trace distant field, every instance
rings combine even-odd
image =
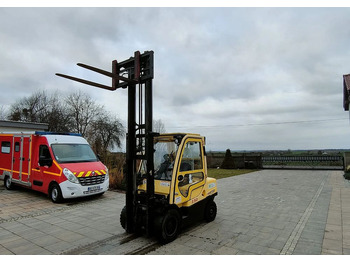
[[[208,169],[208,176],[211,177],[218,179],[234,176],[259,171],[256,169],[252,170],[248,169]]]

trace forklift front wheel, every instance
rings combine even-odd
[[[176,239],[180,231],[181,227],[181,219],[180,215],[178,211],[174,209],[171,209],[167,211],[167,212],[164,216],[160,216],[155,219],[155,223],[156,231],[158,235],[160,242],[164,243],[165,244],[171,242]]]
[[[121,212],[120,217],[120,223],[124,230],[125,228],[126,230],[126,206],[124,206]]]
[[[205,210],[204,217],[205,221],[209,222],[213,221],[216,217],[217,212],[217,208],[216,204],[213,200],[209,200],[206,205]]]

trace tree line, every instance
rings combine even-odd
[[[80,133],[90,144],[95,152],[103,159],[106,155],[108,150],[112,150],[116,147],[121,147],[121,140],[125,135],[125,129],[118,117],[105,109],[104,106],[100,105],[87,94],[80,91],[75,92],[67,95],[63,95],[57,91],[50,95],[45,91],[37,91],[31,95],[20,99],[11,105],[7,113],[1,117],[8,120],[42,123],[48,123],[48,131],[57,132],[69,132]]]

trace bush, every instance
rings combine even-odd
[[[346,171],[345,173],[344,171],[344,178],[348,180],[350,180],[350,171]]]
[[[234,159],[233,158],[231,154],[230,149],[227,149],[225,155],[224,159],[220,167],[220,168],[225,169],[235,169]]]
[[[124,190],[126,189],[125,180],[124,178],[123,169],[112,168],[114,169],[110,170],[109,171],[109,188],[112,189],[117,189]]]
[[[106,158],[104,162],[107,167],[109,171],[109,188],[112,189],[116,189],[125,190],[126,188],[124,176],[125,155],[126,154],[120,153],[109,153]]]

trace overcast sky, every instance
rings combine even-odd
[[[343,74],[350,74],[350,8],[143,8],[4,8],[0,9],[0,107],[7,108],[17,100],[40,90],[68,92],[82,90],[87,93],[108,110],[116,113],[125,125],[127,120],[127,90],[108,91],[84,85],[55,76],[57,72],[71,75],[110,85],[110,79],[101,77],[77,66],[77,61],[111,71],[111,60],[122,61],[132,56],[137,49],[141,52],[153,50],[155,55],[154,102],[154,118],[163,120],[167,132],[196,132],[207,137],[207,150],[303,149],[350,148],[350,134],[349,114],[343,110],[342,103]]]

